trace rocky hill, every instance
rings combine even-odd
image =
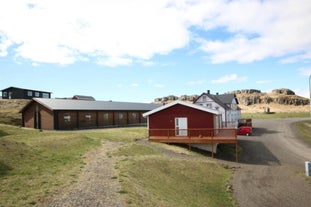
[[[261,90],[253,89],[248,89],[232,91],[226,93],[235,93],[239,102],[239,106],[244,112],[251,113],[262,112],[268,107],[271,111],[278,112],[308,112],[310,108],[309,103],[310,105],[309,99],[296,95],[294,91],[284,88],[280,88],[282,89],[277,89],[273,90],[269,93],[261,92]],[[162,98],[156,98],[154,101],[155,103],[164,104],[171,102],[175,100],[180,100],[192,102],[200,95],[183,95],[179,97],[172,95],[170,95]]]

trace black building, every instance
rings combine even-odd
[[[51,92],[41,91],[37,90],[27,89],[14,87],[11,87],[1,90],[2,94],[2,99],[24,99],[41,98],[51,98]]]

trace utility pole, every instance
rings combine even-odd
[[[309,98],[310,108],[310,117],[311,115],[311,75],[310,73],[309,80],[309,97],[310,99]]]

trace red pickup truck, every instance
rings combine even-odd
[[[252,135],[252,127],[248,126],[240,126],[237,130],[237,134],[240,135],[244,135],[248,136]]]

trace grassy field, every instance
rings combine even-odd
[[[299,133],[307,142],[311,144],[311,121],[301,121],[296,123],[296,127]]]
[[[242,118],[262,119],[266,119],[283,118],[295,118],[310,117],[310,113],[308,112],[287,112],[289,113],[281,112],[283,113],[279,112],[281,113],[273,113],[269,114],[263,113],[242,113]]]
[[[129,206],[235,206],[231,191],[227,189],[232,175],[232,171],[221,166],[207,157],[176,147],[184,153],[189,153],[198,160],[177,159],[166,156],[159,149],[169,147],[163,144],[157,144],[155,149],[144,143],[135,141],[146,137],[146,129],[142,127],[136,128],[124,128],[67,132],[55,131],[41,131],[30,129],[23,129],[18,127],[0,124],[0,206],[27,206],[40,205],[40,201],[47,196],[57,194],[60,190],[76,181],[79,174],[85,166],[84,157],[87,152],[98,147],[106,141],[116,141],[125,143],[125,146],[108,155],[119,159],[115,167],[119,172],[114,179],[118,179],[122,188],[120,192],[126,199]]]
[[[18,112],[29,102],[29,100],[19,99],[12,100],[4,99],[0,99],[0,123],[18,126],[21,126],[21,119],[22,115]]]

